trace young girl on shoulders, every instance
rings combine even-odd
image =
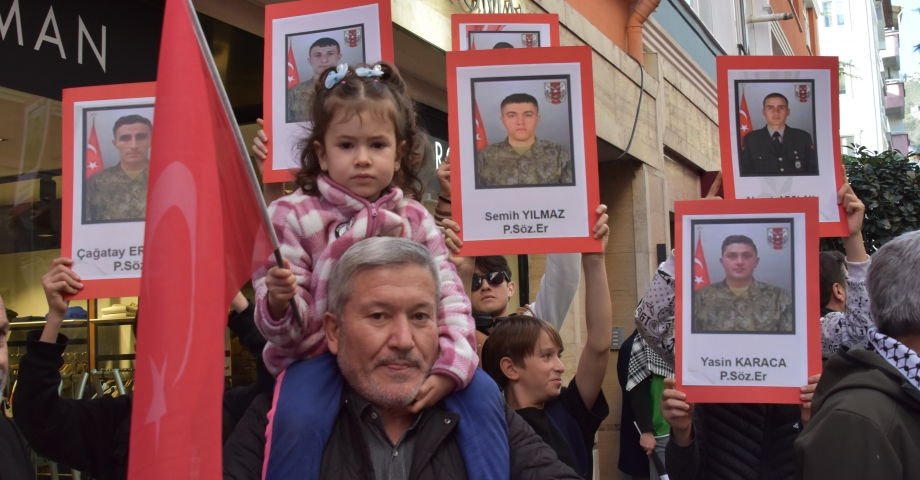
[[[422,166],[425,136],[417,124],[417,116],[405,84],[393,65],[383,62],[371,68],[353,69],[344,64],[325,72],[322,82],[317,82],[312,108],[313,130],[299,143],[301,168],[297,175],[298,190],[273,202],[269,209],[285,261],[284,269],[271,260],[253,275],[253,284],[256,291],[256,325],[269,342],[263,354],[266,365],[275,376],[296,360],[314,357],[328,351],[321,324],[326,305],[327,277],[338,258],[355,242],[375,236],[407,237],[428,247],[440,265],[442,282],[439,318],[441,355],[418,395],[419,407],[431,406],[451,391],[467,386],[475,371],[477,362],[471,307],[448,256],[448,251],[433,218],[421,204],[411,198],[419,195],[418,171]],[[290,304],[293,297],[304,326],[295,323]]]
[[[417,200],[421,183],[417,175],[422,165],[426,137],[417,123],[417,114],[396,67],[383,62],[371,68],[351,68],[344,64],[326,71],[316,85],[311,112],[313,129],[300,143],[300,164],[296,191],[273,202],[269,209],[285,265],[280,267],[272,259],[252,277],[256,293],[256,325],[269,342],[263,354],[266,366],[277,376],[295,361],[314,358],[328,351],[322,325],[327,306],[327,279],[337,260],[354,244],[372,236],[406,237],[426,246],[439,264],[441,285],[438,318],[440,355],[409,408],[414,413],[443,400],[447,409],[461,415],[456,437],[470,478],[507,478],[510,470],[506,417],[497,386],[485,375],[474,376],[478,362],[471,308],[435,220]],[[296,376],[310,369],[322,371],[330,362],[327,358],[313,366],[313,359],[292,374],[300,380],[285,387],[285,376],[279,376],[266,435],[265,472],[276,471],[273,466],[286,465],[296,470],[309,463],[315,474],[325,442],[337,416],[329,413],[327,406],[338,405],[338,393],[315,383],[322,374],[305,379]],[[296,324],[290,304],[292,299],[304,324]],[[311,384],[307,391],[297,385]],[[282,449],[271,447],[282,441]]]

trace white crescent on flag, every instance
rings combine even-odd
[[[148,200],[147,209],[147,219],[151,234],[155,232],[160,221],[169,209],[178,208],[187,223],[191,242],[191,278],[195,278],[196,235],[197,219],[197,187],[192,172],[183,164],[179,162],[173,162],[166,167],[156,183],[148,199],[163,200],[152,202]],[[195,321],[195,317],[191,316],[187,333],[185,353],[173,383],[177,384],[180,380],[188,361],[194,337],[193,333]],[[190,298],[195,299],[195,283],[193,282]]]
[[[94,145],[93,145],[90,143],[88,143],[87,146],[87,150],[89,150],[98,155],[98,152]]]

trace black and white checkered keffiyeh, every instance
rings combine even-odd
[[[628,378],[626,390],[630,391],[652,373],[668,378],[674,377],[674,368],[652,350],[640,335],[637,335],[633,342],[628,368]]]
[[[874,351],[881,356],[893,366],[901,372],[914,387],[920,389],[920,356],[902,343],[891,337],[880,333],[873,327],[868,332],[868,344],[867,349]]]

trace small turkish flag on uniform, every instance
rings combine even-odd
[[[293,53],[292,46],[290,46],[287,55],[287,88],[289,89],[295,86],[300,83],[299,75],[297,69],[295,59]]]
[[[710,279],[700,238],[698,240],[695,252],[694,258],[693,275],[694,291],[697,291],[710,285]]]
[[[198,41],[203,38],[190,0],[166,0],[159,58],[155,108],[158,122],[153,127],[144,236],[144,254],[139,296],[144,315],[136,345],[135,388],[132,407],[128,477],[133,480],[221,478],[221,407],[224,389],[224,343],[228,304],[253,273],[272,254],[272,241],[264,221],[264,205],[248,155],[242,154],[244,147],[216,74],[213,78],[210,51]]]
[[[85,163],[85,177],[88,178],[104,169],[104,165],[94,123],[93,122],[88,142],[86,146]]]
[[[474,101],[475,124],[476,146],[476,150],[478,151],[484,148],[488,145],[486,134],[480,113],[477,105]]]
[[[753,130],[753,126],[750,118],[749,111],[744,94],[742,93],[739,112],[739,125],[742,148],[743,146],[743,141],[745,136]]]

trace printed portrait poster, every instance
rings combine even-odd
[[[332,2],[299,1],[266,6],[265,29],[266,33],[264,81],[264,128],[271,141],[263,172],[263,181],[267,183],[293,180],[300,167],[300,153],[297,148],[297,142],[312,130],[311,103],[319,76],[327,69],[343,63],[353,66],[361,64],[373,64],[382,60],[394,61],[390,2],[374,0],[344,0]]]
[[[560,46],[558,14],[453,14],[451,18],[453,51],[535,48]]]
[[[73,299],[134,296],[138,294],[142,263],[148,174],[154,112],[155,82],[63,89],[62,256],[74,259],[73,269],[80,277],[84,287]]]
[[[601,251],[600,241],[593,239],[592,228],[597,219],[595,211],[598,204],[597,159],[593,105],[591,50],[584,47],[550,47],[520,51],[512,58],[502,52],[488,51],[448,52],[448,95],[450,103],[449,125],[452,142],[451,156],[454,220],[460,224],[464,255],[489,255]]]
[[[817,198],[769,199],[676,202],[675,206],[677,251],[676,330],[676,372],[679,389],[696,403],[799,403],[799,387],[805,385],[809,376],[820,372],[820,310],[818,299],[818,269]]]
[[[819,199],[820,236],[847,236],[846,215],[837,203],[837,192],[844,182],[839,136],[838,77],[839,65],[836,57],[722,57],[717,58],[719,88],[721,149],[726,198],[762,198],[815,197]]]

